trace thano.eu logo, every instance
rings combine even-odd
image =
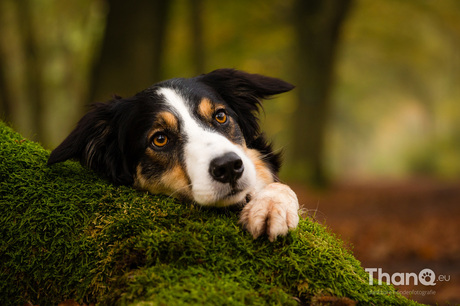
[[[421,284],[425,286],[435,286],[437,281],[450,281],[450,275],[440,275],[436,276],[435,272],[432,270],[427,268],[422,270],[418,273],[402,273],[398,272],[391,274],[383,272],[381,268],[366,268],[365,271],[369,273],[369,284],[373,286],[375,277],[378,281],[378,285],[382,285],[383,280],[388,284],[397,285],[395,286],[406,285],[416,285]]]

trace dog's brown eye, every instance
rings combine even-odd
[[[165,146],[168,142],[168,137],[163,133],[156,133],[153,137],[153,142],[152,140],[153,145],[157,147],[161,147]]]
[[[214,117],[217,122],[221,124],[224,124],[227,120],[227,115],[225,111],[224,110],[221,110],[217,111]]]

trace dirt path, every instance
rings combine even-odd
[[[452,182],[442,182],[418,179],[404,182],[379,182],[338,184],[326,192],[315,192],[300,186],[293,186],[304,209],[319,222],[324,223],[328,226],[346,242],[351,244],[355,255],[365,268],[381,268],[383,273],[389,273],[390,277],[395,273],[418,273],[428,267],[435,273],[437,279],[434,286],[415,285],[413,280],[409,286],[397,286],[403,294],[409,295],[413,289],[411,298],[419,302],[433,304],[438,303],[442,305],[449,301],[452,306],[460,302],[460,181]],[[439,281],[439,277],[447,280]],[[394,278],[397,283],[400,278]]]

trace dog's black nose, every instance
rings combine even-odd
[[[229,183],[234,185],[238,179],[242,176],[244,170],[244,166],[242,160],[235,152],[230,152],[223,155],[212,160],[209,168],[209,172],[214,179],[220,182],[225,183]]]

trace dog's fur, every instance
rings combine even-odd
[[[278,182],[277,174],[280,167],[280,155],[274,152],[259,129],[257,116],[261,99],[291,90],[293,86],[281,80],[230,69],[220,69],[188,80],[181,78],[168,80],[154,85],[130,98],[123,99],[118,97],[106,103],[97,104],[79,121],[77,126],[71,133],[50,155],[48,165],[75,158],[116,185],[131,185],[138,189],[145,190],[155,194],[162,193],[208,206],[227,206],[235,204],[244,205],[239,221],[256,238],[266,232],[272,242],[278,235],[284,235],[298,224],[298,201],[294,192],[287,186]]]

